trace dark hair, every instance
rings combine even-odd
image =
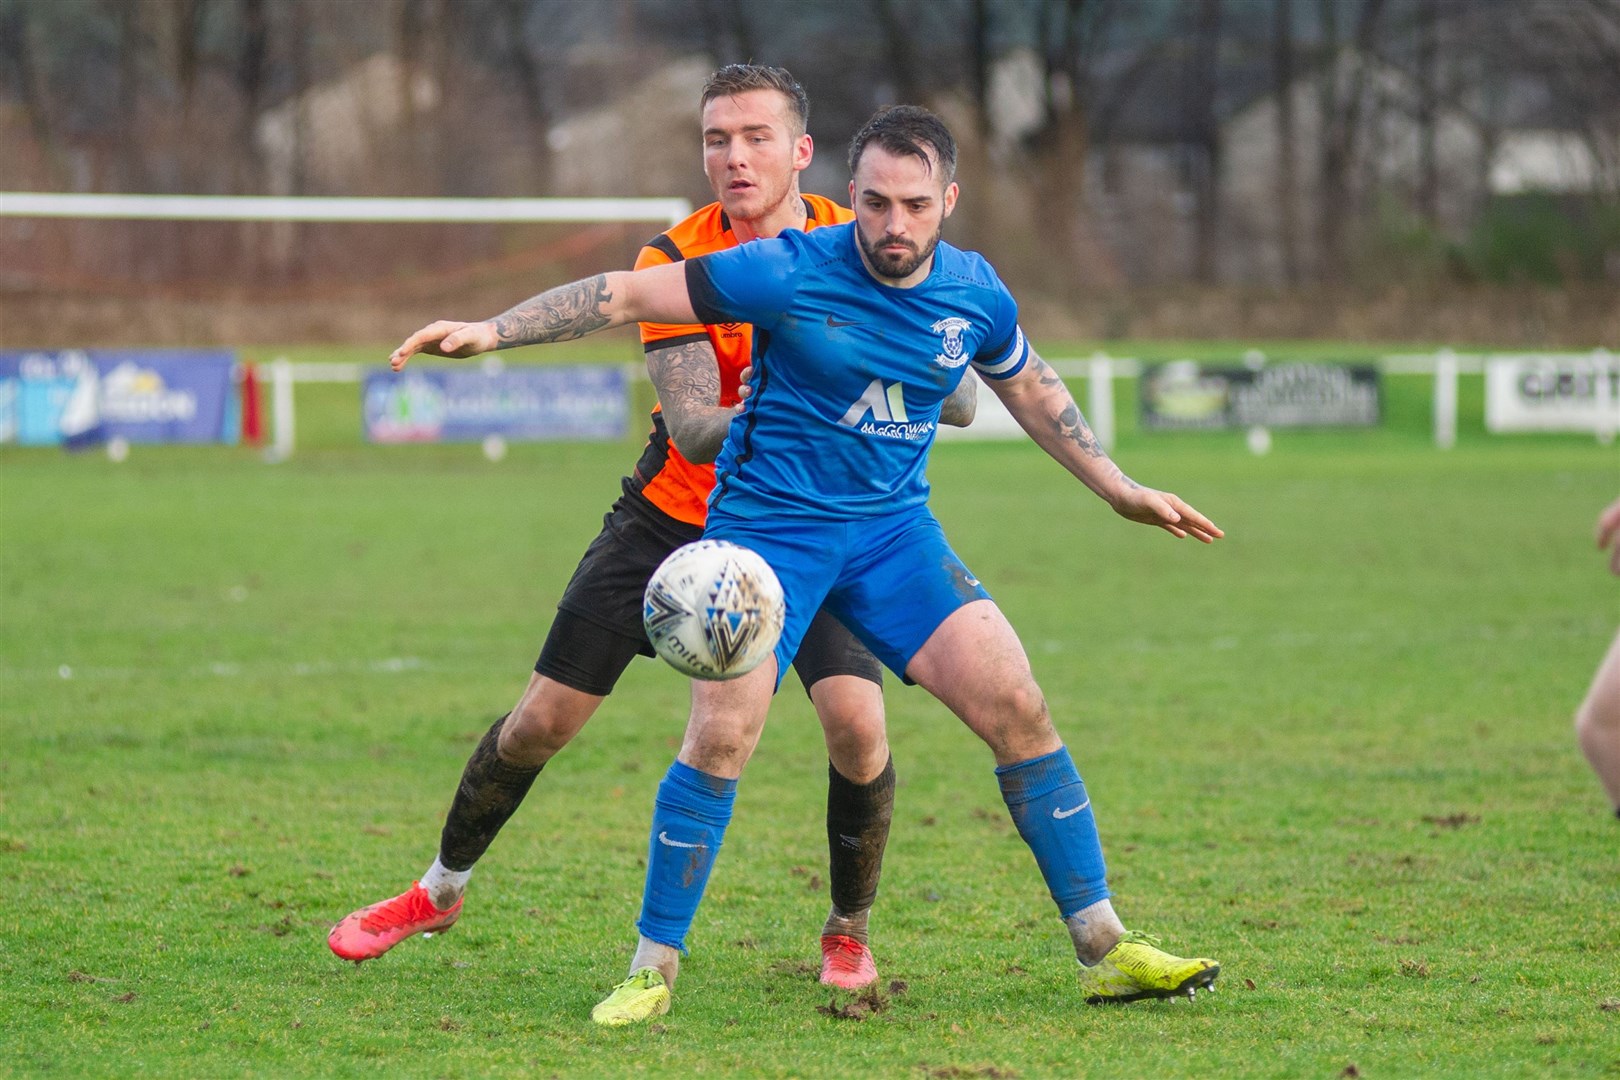
[[[702,89],[700,107],[719,97],[726,97],[757,90],[775,90],[787,98],[797,121],[797,136],[807,131],[809,104],[805,90],[786,69],[763,65],[735,63],[724,66],[712,73]]]
[[[942,188],[953,181],[956,164],[956,143],[949,130],[938,116],[919,106],[899,105],[882,109],[873,116],[853,138],[849,150],[849,166],[852,177],[867,144],[874,143],[895,156],[910,155],[919,157],[931,171],[936,159],[941,173]]]

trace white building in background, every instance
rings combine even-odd
[[[387,53],[377,53],[343,71],[338,77],[318,84],[262,113],[254,128],[255,143],[263,157],[268,194],[285,196],[303,190],[364,194],[374,189],[378,169],[399,156],[400,143],[416,118],[433,112],[441,102],[440,88],[429,74]]]
[[[689,57],[660,66],[599,107],[572,114],[551,128],[546,138],[553,155],[554,194],[561,196],[685,196],[700,204],[713,200],[700,165],[701,123],[698,104],[703,85],[712,72],[712,64],[702,57]]]
[[[1499,140],[1491,160],[1488,182],[1492,194],[1512,195],[1538,191],[1559,194],[1589,194],[1599,189],[1602,181],[1602,168],[1588,141],[1576,132],[1551,129],[1526,129],[1506,132]]]

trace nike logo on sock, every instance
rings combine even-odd
[[[1061,820],[1073,816],[1086,808],[1089,804],[1089,798],[1078,806],[1070,810],[1066,811],[1054,808],[1052,815],[1055,819]]]
[[[658,836],[659,843],[675,848],[696,849],[700,849],[706,846],[701,843],[688,843],[670,839],[665,831],[661,831]]]

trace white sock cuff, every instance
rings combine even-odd
[[[442,890],[451,889],[458,893],[464,890],[471,875],[472,870],[456,871],[444,867],[437,856],[432,865],[421,877],[420,884],[431,895],[440,895]]]

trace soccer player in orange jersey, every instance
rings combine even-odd
[[[641,324],[647,364],[659,398],[647,446],[568,585],[526,689],[511,712],[493,725],[474,751],[456,789],[433,864],[407,892],[347,915],[332,931],[328,943],[337,956],[357,961],[373,958],[412,935],[446,929],[458,919],[470,870],[518,806],[545,764],[584,727],[635,655],[653,655],[641,626],[642,594],[650,574],[672,550],[701,536],[714,479],[713,463],[739,400],[740,375],[752,353],[752,328],[746,324],[688,325]],[[892,813],[895,777],[885,733],[880,664],[835,618],[819,612],[794,663],[824,728],[829,755],[828,834],[832,907],[821,934],[822,982],[851,990],[868,984],[877,974],[866,936]],[[637,269],[700,255],[790,230],[851,221],[851,212],[820,196],[800,194],[799,175],[813,157],[805,92],[787,71],[756,65],[730,65],[714,73],[702,92],[704,170],[718,199],[645,245]],[[974,382],[966,379],[941,416],[942,422],[963,425],[974,415]]]

